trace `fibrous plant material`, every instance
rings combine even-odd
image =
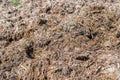
[[[0,80],[119,80],[120,78],[120,38],[120,0],[2,0],[0,3]]]

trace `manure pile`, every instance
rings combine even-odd
[[[9,0],[0,0],[0,80],[120,80],[120,0],[22,0],[21,3],[15,5],[14,3]]]

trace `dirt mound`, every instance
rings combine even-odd
[[[119,56],[120,50],[120,1],[118,0],[88,0],[23,0],[22,7],[17,7],[12,4],[7,0],[3,0],[5,1],[0,1],[0,76],[1,80],[119,80],[120,78],[120,54]]]

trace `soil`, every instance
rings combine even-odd
[[[120,0],[23,0],[22,7],[17,7],[12,4],[7,0],[0,0],[0,80],[120,80]]]

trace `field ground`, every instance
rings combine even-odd
[[[120,0],[24,0],[20,3],[16,5],[7,0],[0,0],[0,76],[1,80],[120,80]]]

